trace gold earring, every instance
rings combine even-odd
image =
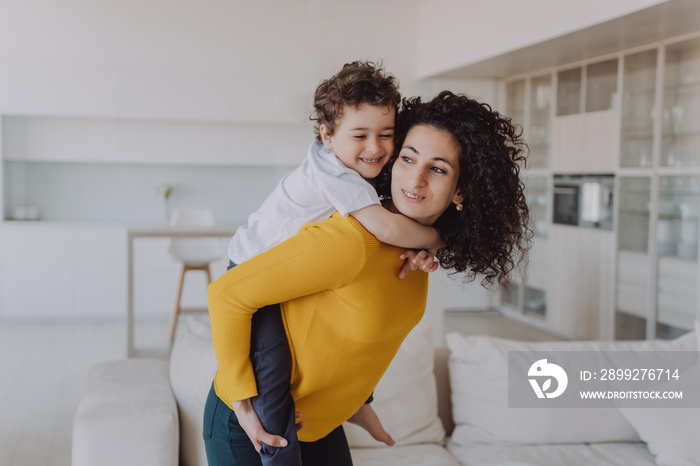
[[[461,203],[457,203],[456,206],[456,210],[458,211],[462,211],[463,209],[463,205]]]

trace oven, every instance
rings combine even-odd
[[[614,175],[555,175],[553,191],[553,223],[583,227],[609,230],[613,230],[613,213]]]

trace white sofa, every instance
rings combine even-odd
[[[647,465],[664,464],[675,466],[699,464],[700,452],[695,437],[700,427],[700,409],[673,410],[587,409],[507,409],[507,352],[537,350],[585,350],[606,349],[698,351],[698,343],[694,332],[671,342],[517,342],[484,336],[468,337],[452,334],[448,338],[449,348],[432,346],[430,325],[421,323],[407,338],[375,392],[374,408],[398,444],[393,447],[380,446],[356,425],[345,425],[355,465],[361,466],[558,465]],[[132,359],[99,364],[92,369],[75,418],[73,438],[73,466],[101,465],[206,466],[202,435],[202,411],[216,367],[208,321],[192,320],[174,345],[169,365],[165,361]]]
[[[490,337],[465,337],[455,334],[447,335],[451,352],[450,367],[452,411],[456,425],[448,443],[448,449],[463,465],[555,465],[582,466],[586,465],[635,466],[653,465],[682,466],[700,465],[700,448],[697,438],[700,427],[700,403],[698,408],[573,408],[508,408],[508,351],[574,352],[589,351],[599,355],[601,351],[692,351],[689,356],[695,359],[695,366],[681,374],[685,384],[693,387],[684,394],[690,396],[700,394],[700,369],[697,365],[698,343],[695,331],[671,341],[615,341],[519,342]],[[613,369],[615,361],[611,358],[603,358]],[[568,374],[571,379],[579,374]]]

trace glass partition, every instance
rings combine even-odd
[[[622,87],[620,161],[620,167],[651,167],[652,163],[653,140],[657,54],[657,50],[653,49],[623,57],[623,83]]]
[[[651,177],[619,177],[618,222],[618,240],[615,319],[615,340],[631,340],[646,339],[650,272],[651,262],[649,252],[649,234],[651,199]]]
[[[524,125],[525,109],[525,79],[507,83],[506,86],[506,115],[510,117],[513,121],[515,123],[522,126]]]
[[[528,145],[530,150],[529,157],[529,166],[532,168],[547,168],[549,165],[549,154],[551,127],[552,80],[551,74],[542,76],[531,79],[530,94]]]
[[[548,269],[547,265],[548,259],[548,228],[549,224],[551,191],[549,178],[544,176],[533,176],[524,178],[525,186],[525,194],[534,228],[535,234],[533,245],[529,253],[529,259],[525,275],[525,284],[522,297],[523,301],[522,311],[524,314],[544,318],[546,314],[547,304]]]
[[[700,166],[700,38],[689,41],[669,45],[666,50],[663,103],[662,131],[661,166],[674,167]]]
[[[657,276],[657,319],[656,334],[657,338],[673,338],[692,329],[697,315],[698,261],[698,222],[700,211],[700,176],[661,176],[660,181],[660,189],[657,230],[658,271]]]
[[[526,199],[530,210],[532,225],[535,231],[533,245],[528,254],[528,263],[524,275],[524,284],[520,286],[513,284],[503,287],[501,291],[501,304],[520,313],[540,318],[545,318],[547,309],[548,263],[548,229],[550,213],[550,203],[551,195],[550,178],[546,176],[529,176],[524,178]]]
[[[586,75],[586,95],[585,112],[591,112],[609,110],[616,107],[617,85],[618,59],[614,59],[588,65]]]
[[[581,113],[581,101],[582,79],[582,68],[579,67],[558,72],[557,101],[557,110],[556,115],[561,116]]]

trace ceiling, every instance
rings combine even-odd
[[[619,51],[669,38],[700,31],[700,0],[671,0],[671,1],[578,31],[481,61],[469,64],[432,77],[455,78],[500,78],[533,72]]]

